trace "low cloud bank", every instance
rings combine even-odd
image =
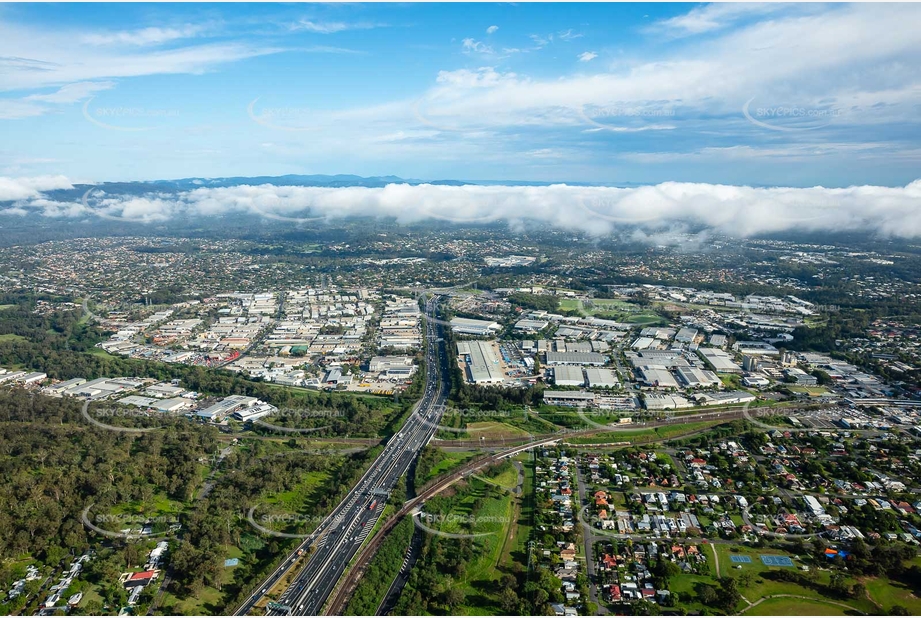
[[[392,184],[382,188],[277,186],[269,184],[197,189],[181,193],[126,196],[107,194],[101,189],[90,190],[81,200],[69,202],[46,199],[41,192],[71,187],[66,178],[58,177],[37,179],[0,179],[0,214],[80,218],[96,217],[145,223],[160,222],[179,216],[213,216],[237,213],[293,222],[331,221],[356,216],[391,217],[404,224],[434,219],[471,225],[504,221],[514,226],[529,220],[600,236],[628,227],[650,231],[690,226],[741,237],[776,232],[857,232],[905,238],[921,237],[921,179],[903,187],[859,186],[844,188],[772,188],[671,182],[635,188],[565,186],[455,186]]]
[[[64,176],[50,176],[13,178],[0,176],[0,203],[39,197],[42,192],[60,189],[72,189],[72,183]]]

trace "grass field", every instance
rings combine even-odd
[[[715,544],[704,550],[711,569],[710,576],[696,575],[681,575],[672,579],[670,589],[681,594],[683,599],[682,606],[689,611],[700,610],[704,607],[695,599],[695,586],[701,582],[718,588],[717,574],[713,558],[714,548],[719,559],[720,575],[737,579],[746,572],[751,582],[744,587],[740,585],[739,591],[746,600],[741,600],[735,611],[744,615],[839,615],[859,613],[876,614],[880,612],[869,599],[823,600],[821,592],[812,586],[791,582],[776,581],[765,577],[771,571],[794,570],[794,567],[766,567],[760,559],[760,555],[780,555],[794,557],[788,552],[771,548],[753,548],[742,545]],[[830,580],[830,571],[812,569],[807,573],[795,569],[820,587],[827,586]],[[888,582],[873,579],[864,582],[872,595],[876,584],[880,595],[898,594],[898,588],[889,589]],[[894,604],[902,604],[915,614],[921,612],[921,607],[910,604],[911,600],[900,596],[899,600],[890,600],[886,608]],[[732,563],[730,555],[743,555],[751,557],[751,563]],[[768,599],[749,609],[749,604],[776,595],[790,595],[794,596]],[[849,609],[834,603],[841,603],[853,609]],[[900,592],[911,595],[906,589]]]
[[[527,543],[530,538],[532,528],[533,504],[533,465],[529,454],[521,454],[515,458],[522,466],[524,474],[521,494],[513,496],[511,520],[504,537],[500,556],[496,565],[497,569],[503,572],[513,572],[515,563],[522,565],[527,564]],[[510,470],[514,478],[511,482],[517,486],[517,468]]]
[[[166,615],[213,615],[219,612],[223,594],[215,588],[209,587],[204,587],[195,594],[181,600],[169,592],[164,593],[162,601],[157,612]]]
[[[723,421],[705,421],[694,423],[675,424],[653,429],[646,429],[606,432],[588,436],[583,436],[566,439],[566,443],[577,445],[588,445],[621,442],[629,442],[634,443],[655,440],[666,440],[714,427]]]
[[[606,315],[622,321],[639,324],[653,324],[666,321],[653,311],[641,309],[638,305],[618,299],[592,299],[588,301],[567,298],[560,301],[560,309],[564,311],[577,311],[586,316]]]
[[[567,298],[565,299],[561,299],[559,305],[559,310],[569,311],[582,310],[582,301],[578,299],[571,299]]]
[[[643,325],[666,324],[667,322],[664,318],[653,313],[643,313],[629,316],[626,320],[628,322]]]
[[[699,583],[716,586],[715,578],[703,575],[683,574],[673,578],[669,582],[669,590],[673,593],[680,594],[682,599],[681,606],[691,612],[695,611],[699,613],[703,612],[705,606],[697,601],[686,601],[686,599],[693,599],[695,595],[695,586]],[[707,553],[708,560],[712,560],[712,556],[707,549]]]
[[[787,386],[788,390],[795,393],[807,394],[811,396],[820,396],[824,395],[829,394],[829,391],[823,387],[816,387],[794,386]]]
[[[4,334],[0,335],[0,343],[5,342],[26,341],[26,338],[15,334],[10,333],[8,334]]]
[[[889,609],[894,605],[900,605],[908,609],[911,615],[921,615],[921,599],[913,593],[911,589],[899,582],[893,582],[885,577],[860,579],[867,588],[871,598],[885,610]]]
[[[507,490],[513,490],[517,485],[518,473],[516,468],[511,466],[502,470],[502,472],[495,476],[487,477],[490,482],[497,486]]]
[[[752,548],[740,545],[734,546],[720,544],[715,546],[719,558],[721,574],[725,576],[737,577],[744,572],[748,572],[753,576],[751,584],[739,590],[743,596],[753,603],[764,597],[781,594],[804,596],[815,599],[821,596],[815,589],[792,582],[774,581],[763,576],[769,572],[779,570],[791,570],[796,567],[766,567],[760,559],[760,555],[780,555],[794,557],[789,552],[768,548]],[[806,575],[818,585],[827,585],[830,580],[830,571],[813,569]],[[875,613],[873,604],[868,600],[855,600],[839,601],[866,613]],[[765,604],[781,600],[771,599],[755,607],[751,615],[779,615],[770,606],[762,608]],[[751,563],[736,564],[730,561],[730,555],[745,555],[751,557]],[[848,611],[843,608],[824,603],[826,613],[835,610],[833,615],[839,615]],[[743,602],[736,608],[744,613],[748,603]],[[787,601],[809,603],[802,599],[783,599]],[[793,612],[808,615],[809,612]],[[797,568],[800,563],[794,559]]]
[[[323,517],[318,506],[323,497],[331,491],[330,485],[331,473],[324,471],[312,471],[304,474],[299,483],[289,491],[272,494],[263,498],[259,507],[254,514],[254,518],[264,527],[281,532],[293,534],[302,534],[311,532]]]
[[[514,535],[511,543],[507,543],[500,565],[505,568],[511,568],[513,563],[527,564],[527,543],[531,536],[535,511],[534,495],[535,479],[534,462],[526,453],[518,457],[522,464],[524,471],[524,482],[522,488],[522,493],[519,499],[517,523],[509,533]]]
[[[89,587],[84,593],[84,595],[78,607],[84,607],[91,601],[96,601],[102,604],[103,600],[101,596],[98,591],[98,586],[91,583]]]
[[[298,512],[303,508],[311,507],[325,491],[325,487],[330,478],[329,472],[314,471],[306,473],[296,487],[289,491],[275,494],[267,497],[264,503],[286,509],[290,512]]]
[[[101,528],[115,532],[128,529],[135,530],[140,529],[150,519],[152,528],[155,533],[167,531],[171,523],[178,523],[179,516],[186,508],[182,502],[171,500],[164,494],[156,494],[146,503],[136,502],[120,504],[109,509],[104,513],[89,512],[89,518]]]
[[[16,305],[8,304],[0,304],[0,311],[2,311],[13,307]]]
[[[439,449],[439,460],[424,478],[416,478],[419,486],[423,485],[429,481],[461,465],[476,455],[470,452],[455,452]]]
[[[503,575],[501,568],[503,551],[510,528],[515,520],[513,504],[514,498],[510,493],[504,492],[497,494],[488,490],[490,485],[474,478],[471,482],[472,491],[452,509],[450,515],[474,522],[470,529],[473,534],[490,533],[471,540],[475,547],[474,556],[467,564],[464,580],[454,582],[465,592],[466,602],[457,611],[467,615],[492,615],[497,612],[496,599],[492,599],[492,582]],[[443,531],[453,533],[467,532],[456,520],[449,519],[437,527]],[[479,509],[473,509],[478,500],[481,505]]]
[[[510,424],[525,430],[535,433],[539,433],[558,430],[560,427],[547,419],[541,418],[538,413],[531,411],[526,418],[513,418]]]
[[[482,421],[467,424],[467,431],[472,437],[477,439],[481,438],[490,439],[528,437],[529,433],[524,430],[502,422],[490,421]]]
[[[762,615],[775,616],[792,616],[799,615],[814,616],[837,615],[847,615],[851,612],[843,607],[817,600],[810,600],[799,598],[773,598],[764,601],[742,613],[742,615],[758,616]]]
[[[107,358],[117,358],[116,356],[112,355],[105,351],[100,348],[93,347],[89,350],[86,353]]]

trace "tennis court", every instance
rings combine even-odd
[[[761,555],[760,558],[765,566],[792,567],[794,566],[792,559],[787,556],[767,555]]]
[[[731,562],[736,563],[747,564],[752,563],[751,557],[746,555],[739,555],[731,554],[730,557]]]

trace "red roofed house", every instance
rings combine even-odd
[[[146,571],[133,573],[126,579],[123,581],[125,588],[131,588],[139,586],[145,586],[158,576],[159,572],[157,569],[152,571]]]

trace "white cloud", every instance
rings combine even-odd
[[[220,64],[283,51],[279,48],[231,42],[187,45],[169,48],[140,49],[138,45],[86,45],[79,35],[66,31],[56,31],[49,28],[38,29],[0,21],[0,90],[32,89],[123,77],[131,77],[162,74],[201,73]]]
[[[596,58],[598,55],[596,52],[590,51],[588,52],[584,52],[578,56],[579,60],[582,62],[588,62]]]
[[[51,218],[75,218],[82,217],[88,214],[87,209],[79,202],[62,202],[40,198],[32,201],[26,205],[31,209],[36,210],[40,210],[43,216]]]
[[[745,26],[717,38],[655,60],[635,63],[624,61],[605,73],[534,79],[496,80],[494,87],[470,89],[461,82],[450,93],[441,80],[434,89],[440,100],[452,102],[450,109],[439,110],[451,115],[451,125],[460,129],[534,124],[566,126],[585,124],[582,111],[586,106],[640,110],[631,117],[642,120],[650,112],[667,107],[675,109],[668,125],[707,129],[708,123],[725,131],[731,124],[751,130],[741,111],[746,102],[756,96],[755,105],[763,107],[778,106],[814,109],[830,106],[848,113],[833,120],[835,126],[917,122],[915,107],[921,87],[921,47],[915,32],[904,24],[921,21],[921,6],[908,4],[876,6],[852,5],[825,7],[820,14],[781,16]],[[549,44],[551,37],[531,36],[538,46]],[[464,47],[476,49],[480,43],[468,38]]]
[[[472,38],[466,38],[462,41],[464,53],[469,53],[492,54],[493,51],[492,47],[482,42],[477,41]]]
[[[564,157],[564,153],[554,149],[548,148],[543,148],[530,151],[523,154],[527,157],[539,159],[560,159]]]
[[[461,69],[454,71],[440,71],[436,79],[437,83],[441,85],[455,86],[463,88],[477,88],[492,87],[500,85],[504,83],[514,83],[516,76],[514,73],[499,73],[492,67],[481,67],[475,70]]]
[[[8,98],[0,100],[0,119],[19,119],[40,116],[54,110],[51,104],[69,104],[82,101],[96,92],[114,87],[115,83],[110,81],[102,81],[98,82],[79,82],[66,85],[53,92],[42,94],[35,94],[16,99]]]
[[[487,27],[486,32],[488,34],[492,34],[498,31],[499,27],[495,25],[494,25]]]
[[[47,111],[46,107],[26,101],[22,99],[0,99],[0,119],[7,120],[13,120],[33,117],[42,115]]]
[[[378,24],[366,22],[346,23],[348,22],[328,22],[308,20],[302,20],[291,26],[291,31],[297,31],[302,30],[322,34],[331,34],[351,30],[364,30],[376,28]]]
[[[135,30],[106,33],[97,33],[82,35],[81,40],[86,44],[99,46],[110,45],[123,45],[140,46],[157,45],[181,39],[192,38],[202,33],[205,28],[200,25],[189,24],[178,28],[149,27]]]
[[[50,103],[65,104],[79,102],[90,96],[96,92],[113,88],[116,82],[108,81],[101,81],[99,82],[78,82],[66,85],[60,88],[55,92],[47,94],[37,94],[24,97],[24,101],[36,101]]]
[[[0,177],[0,202],[21,200],[38,197],[42,192],[59,189],[72,189],[71,181],[64,176],[41,176],[39,177],[25,177],[21,178],[5,177]]]
[[[584,35],[580,33],[576,33],[574,34],[572,28],[567,30],[558,32],[557,36],[560,40],[569,41],[579,38],[583,37]]]
[[[664,31],[676,36],[693,35],[719,30],[727,27],[741,19],[749,17],[757,17],[794,8],[789,4],[779,3],[713,3],[696,6],[686,13],[657,22],[648,29],[652,32],[660,32]]]
[[[544,47],[550,43],[553,38],[553,34],[546,37],[540,35],[532,34],[528,36],[534,42],[536,49],[540,49]]]
[[[164,221],[180,213],[205,216],[244,213],[286,220],[332,220],[355,216],[392,217],[403,223],[433,219],[463,222],[508,222],[515,225],[526,219],[600,236],[622,229],[640,228],[647,238],[658,238],[661,232],[693,226],[720,233],[743,236],[790,231],[832,232],[856,231],[894,237],[921,238],[921,209],[916,208],[921,195],[921,179],[903,187],[857,186],[842,188],[772,188],[672,182],[634,188],[563,186],[449,186],[392,184],[382,188],[351,187],[337,188],[263,185],[197,189],[175,196],[104,196],[92,202],[90,211],[100,216],[141,222]],[[68,204],[37,198],[27,205],[41,210],[48,216],[82,216],[87,214],[80,204]],[[65,184],[65,179],[33,179],[14,191],[20,201],[44,187]],[[552,156],[541,151],[532,156]]]

